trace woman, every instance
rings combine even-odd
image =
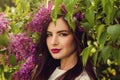
[[[37,52],[41,54],[41,61],[37,67],[36,72],[35,72],[32,80],[97,80],[97,79],[94,73],[92,63],[91,65],[91,60],[89,59],[85,67],[83,67],[80,54],[85,47],[87,47],[87,42],[85,39],[83,44],[82,39],[82,37],[85,32],[81,31],[77,26],[74,32],[73,30],[72,30],[68,23],[64,18],[64,15],[61,15],[60,17],[59,15],[56,21],[56,26],[52,20],[48,21],[45,23],[41,33],[40,41],[38,45],[38,49],[36,50],[40,50]],[[84,36],[85,38],[86,40],[86,36]]]

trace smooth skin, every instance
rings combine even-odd
[[[50,52],[50,53],[54,59],[60,59],[60,69],[64,70],[68,70],[75,66],[75,65],[77,62],[77,56],[76,45],[74,37],[72,31],[71,31],[69,26],[67,24],[63,18],[64,17],[61,17],[56,20],[56,24],[55,26],[54,22],[50,22],[50,23],[47,30],[47,38],[46,42],[49,50]],[[60,50],[56,53],[53,53],[52,50],[53,49],[57,49]]]

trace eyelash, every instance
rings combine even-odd
[[[69,34],[65,33],[60,33],[59,36],[67,36]]]
[[[66,33],[60,33],[57,35],[62,36],[64,36],[62,37],[69,35]],[[52,36],[52,34],[47,34],[47,38],[48,37]]]
[[[47,34],[47,38],[48,37],[52,36],[52,34]]]

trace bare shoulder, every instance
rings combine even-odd
[[[83,72],[74,80],[91,80],[88,74],[84,69]]]

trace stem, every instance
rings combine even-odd
[[[1,74],[2,78],[2,80],[6,80],[4,74],[3,70],[2,72],[2,76]]]
[[[115,17],[115,21],[118,25],[119,23],[119,22]]]

